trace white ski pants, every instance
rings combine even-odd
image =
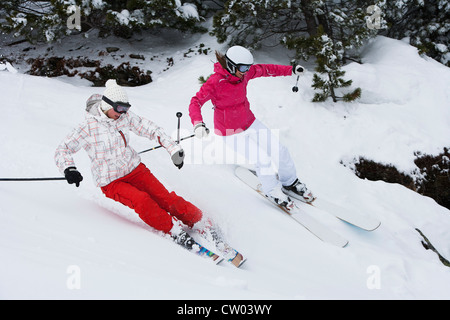
[[[283,185],[286,186],[290,185],[295,181],[297,177],[295,165],[286,147],[280,143],[278,138],[272,133],[270,129],[257,119],[256,119],[248,129],[242,132],[227,136],[223,136],[225,144],[244,159],[246,165],[254,166],[258,177],[262,185],[262,191],[266,194],[270,194],[272,190],[279,188]],[[237,163],[242,163],[242,159]]]

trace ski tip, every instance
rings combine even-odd
[[[369,230],[366,231],[373,231],[377,229],[381,226],[381,221],[378,221],[377,225]]]
[[[381,225],[381,221],[374,220],[369,223],[363,224],[357,225],[359,224],[354,224],[345,220],[341,220],[348,223],[352,225],[368,232],[371,232],[377,230]]]
[[[237,253],[235,257],[232,259],[228,260],[231,264],[238,268],[243,264],[246,260],[241,253]]]
[[[243,260],[241,260],[241,261],[237,267],[238,268],[240,268],[247,260],[247,258],[243,258]]]

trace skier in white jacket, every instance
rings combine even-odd
[[[154,228],[170,235],[178,243],[188,248],[193,245],[194,241],[180,226],[179,220],[192,229],[195,224],[198,232],[205,236],[212,230],[212,225],[209,219],[202,219],[203,215],[201,210],[175,193],[167,190],[141,161],[139,154],[128,144],[130,131],[140,136],[155,140],[167,150],[173,162],[179,169],[183,166],[184,152],[182,148],[166,134],[164,130],[151,121],[131,112],[127,94],[123,88],[117,85],[116,80],[107,80],[104,95],[94,94],[87,100],[86,115],[86,120],[72,131],[58,146],[55,153],[55,162],[59,169],[65,176],[69,184],[74,184],[78,187],[83,178],[81,174],[77,169],[72,155],[83,148],[87,153],[91,161],[91,171],[95,182],[101,189],[106,196],[134,209],[143,221]],[[231,248],[227,253],[238,263],[243,259],[241,254]]]

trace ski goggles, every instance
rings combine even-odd
[[[244,73],[248,72],[251,66],[252,65],[241,64],[240,64],[236,65],[236,66],[239,72]]]
[[[114,102],[105,96],[102,96],[102,100],[106,102],[107,104],[111,105],[116,112],[122,114],[127,112],[131,106],[130,104],[126,102],[122,102],[118,101],[119,102]]]
[[[247,73],[252,65],[250,64],[236,64],[228,58],[227,59],[227,64],[228,70],[231,70],[233,74],[237,71],[236,70],[242,73]]]

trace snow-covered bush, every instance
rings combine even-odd
[[[450,3],[448,0],[397,0],[387,2],[386,18],[389,24],[388,36],[399,39],[408,37],[410,44],[416,46],[422,54],[425,54],[437,60],[445,65],[450,66],[450,23],[449,19]]]
[[[367,20],[368,14],[366,9],[370,6],[376,4],[384,8],[384,1],[352,1],[346,0],[334,1],[316,0],[312,1],[296,0],[280,0],[268,1],[262,0],[250,1],[226,1],[225,10],[217,14],[214,18],[214,28],[213,32],[221,42],[228,41],[232,44],[238,44],[256,48],[271,39],[272,44],[278,42],[291,49],[295,50],[297,59],[305,59],[314,58],[318,61],[313,87],[322,91],[316,94],[314,101],[323,101],[330,97],[336,102],[339,98],[334,90],[340,87],[346,87],[351,85],[351,80],[343,80],[341,66],[347,61],[357,59],[358,54],[357,49],[369,39],[377,34],[378,30],[384,27],[384,20],[380,16],[380,24],[376,29],[368,27]],[[360,96],[360,89],[356,87],[352,92],[344,94],[340,97],[348,102]]]
[[[114,1],[92,0],[60,0],[40,1],[8,0],[2,2],[2,8],[0,12],[1,29],[7,32],[12,32],[17,36],[24,36],[31,42],[42,41],[51,42],[71,33],[84,32],[93,28],[99,29],[101,37],[112,33],[122,37],[129,37],[136,31],[161,27],[178,29],[184,31],[206,31],[199,24],[203,19],[200,15],[195,4],[178,0],[118,0]],[[72,28],[67,27],[72,23]]]

